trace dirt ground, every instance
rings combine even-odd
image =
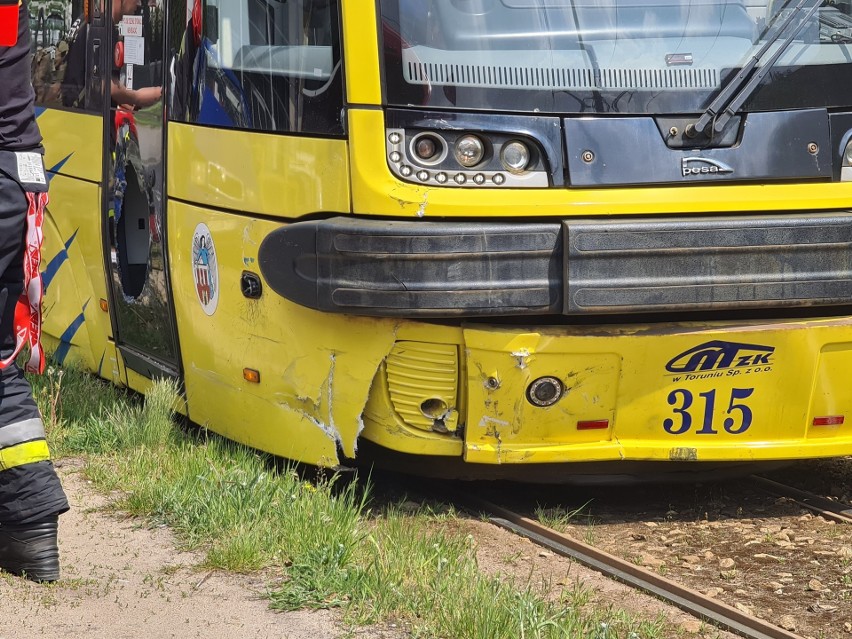
[[[59,470],[73,509],[61,518],[59,539],[63,579],[51,586],[35,584],[6,574],[0,575],[0,639],[40,639],[46,637],[85,637],[89,639],[153,639],[178,638],[230,639],[237,637],[264,639],[306,639],[363,636],[388,636],[386,632],[365,630],[353,634],[342,626],[332,611],[285,613],[271,611],[262,597],[264,585],[260,578],[198,570],[200,556],[176,551],[174,540],[167,529],[144,529],[137,520],[123,519],[101,510],[107,499],[95,491],[80,474],[80,465],[65,459]]]
[[[405,627],[351,629],[340,622],[339,613],[325,611],[286,613],[270,611],[263,595],[266,581],[263,575],[247,576],[199,569],[200,555],[176,550],[175,540],[167,528],[148,529],[136,519],[122,517],[104,509],[108,499],[87,482],[77,461],[65,459],[58,468],[73,509],[61,518],[59,539],[63,574],[59,583],[50,586],[36,584],[5,574],[0,574],[0,639],[26,639],[85,636],[89,639],[181,638],[230,639],[234,637],[296,639],[320,638],[375,639],[402,639],[408,635]],[[587,604],[599,609],[624,609],[642,619],[652,620],[663,614],[679,638],[724,639],[733,635],[710,627],[670,606],[610,580],[574,562],[545,552],[529,542],[479,520],[457,522],[477,539],[479,561],[483,570],[543,579],[558,591],[579,583],[590,595]]]

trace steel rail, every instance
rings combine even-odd
[[[466,503],[471,509],[487,514],[491,523],[524,537],[559,554],[573,559],[610,577],[656,596],[697,617],[749,639],[802,639],[802,637],[737,609],[665,578],[660,575],[588,545],[505,508],[476,497],[466,496],[460,500],[454,497],[453,501]]]
[[[841,523],[852,524],[852,507],[846,504],[838,503],[821,496],[762,477],[754,475],[749,478],[762,490],[771,494],[789,498],[797,504],[824,517]]]

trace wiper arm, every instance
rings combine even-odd
[[[743,67],[736,76],[726,83],[720,92],[694,125],[688,126],[685,132],[688,137],[703,135],[710,138],[721,133],[731,119],[754,92],[767,74],[822,4],[822,0],[799,0],[795,7],[783,20],[772,37],[768,39]],[[815,2],[763,66],[755,70],[761,59],[767,52],[781,37],[803,8],[810,1]],[[708,127],[712,122],[712,130],[708,132]]]

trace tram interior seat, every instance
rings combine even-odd
[[[827,0],[821,5],[816,14],[811,17],[808,23],[797,35],[796,39],[808,43],[818,43],[849,44],[852,39],[852,18],[850,14],[852,6],[848,0]],[[770,23],[763,38],[771,37],[774,31],[771,22],[774,18],[778,25],[784,17],[792,11],[792,7],[796,4],[790,0],[768,0],[766,11],[766,19],[758,24]],[[808,7],[813,5],[808,4],[801,11],[806,11]]]
[[[331,7],[328,0],[320,0],[287,2],[279,0],[251,0],[248,4],[248,34],[249,42],[254,45],[288,45],[295,46],[309,43],[321,45],[330,45],[333,39],[332,28]]]
[[[220,0],[212,14],[216,23],[206,66],[206,104],[216,102],[216,107],[202,112],[223,126],[274,131],[333,130],[338,118],[341,87],[335,56],[337,38],[332,10],[334,5],[327,0],[248,0],[233,2]]]
[[[744,0],[656,0],[651,3],[644,0],[502,0],[412,0],[407,3],[403,31],[409,44],[452,50],[498,50],[575,49],[590,41],[642,38],[682,38],[725,37],[742,38],[754,42],[757,36],[756,19],[750,15]]]
[[[327,80],[331,75],[334,67],[332,46],[280,46],[258,45],[243,45],[235,54],[233,69],[247,72],[253,72],[322,81]]]

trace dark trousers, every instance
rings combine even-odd
[[[5,359],[13,352],[15,344],[14,327],[14,312],[17,301],[23,289],[23,254],[25,246],[26,217],[28,202],[20,184],[0,171],[0,355]],[[35,522],[68,511],[68,502],[51,461],[44,460],[0,469],[0,523],[26,523]],[[12,427],[28,421],[40,419],[40,413],[33,399],[31,388],[19,367],[14,364],[0,371],[0,442],[4,427],[9,427],[8,433],[12,432]]]

